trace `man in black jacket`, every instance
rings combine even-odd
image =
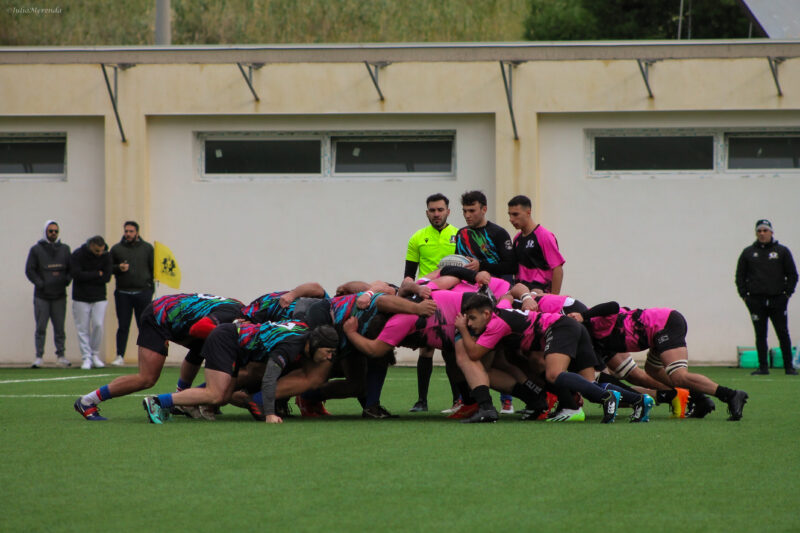
[[[154,288],[153,268],[154,264],[154,250],[152,245],[142,239],[139,234],[139,224],[134,221],[125,221],[124,226],[124,234],[120,242],[111,247],[113,270],[116,280],[116,288],[114,293],[118,327],[116,338],[117,358],[111,363],[116,366],[124,365],[124,356],[127,344],[132,315],[134,317],[138,328],[141,314],[152,300]]]
[[[111,257],[103,237],[98,235],[91,238],[71,255],[70,271],[74,280],[72,296],[73,304],[73,314],[78,335],[78,341],[83,362],[81,369],[102,368],[106,365],[100,356],[104,321],[107,304],[106,293],[106,284],[110,281],[112,266]]]
[[[738,260],[736,275],[736,282],[738,293],[744,300],[750,313],[754,328],[759,361],[759,369],[751,373],[756,376],[769,374],[767,339],[768,320],[772,321],[781,348],[786,375],[798,375],[792,364],[791,343],[788,327],[787,307],[789,298],[794,291],[798,281],[798,274],[790,250],[773,239],[773,230],[770,220],[762,219],[756,222],[756,232],[757,240],[750,246],[744,249]]]
[[[31,368],[41,368],[48,321],[52,321],[57,360],[59,366],[68,367],[72,364],[65,358],[65,346],[66,288],[71,281],[70,268],[70,247],[59,240],[59,226],[54,220],[47,220],[44,229],[44,237],[30,249],[26,263],[26,276],[35,285],[34,298],[34,312],[36,324],[35,337],[35,358]]]

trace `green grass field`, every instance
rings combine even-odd
[[[294,417],[277,427],[253,421],[247,412],[227,405],[215,423],[181,418],[162,426],[147,423],[140,394],[103,403],[102,412],[110,421],[89,423],[72,410],[74,398],[133,368],[85,371],[52,369],[0,369],[0,404],[2,408],[0,531],[288,531],[643,531],[652,532],[723,531],[800,531],[798,512],[800,412],[796,406],[800,380],[776,372],[766,377],[751,377],[746,370],[722,368],[696,369],[730,387],[746,389],[750,396],[741,423],[728,422],[724,404],[704,420],[673,420],[664,405],[655,408],[649,424],[627,424],[627,409],[614,425],[600,425],[600,407],[587,406],[587,422],[569,425],[519,421],[518,415],[505,415],[494,425],[466,425],[445,419],[437,412],[449,405],[449,391],[443,369],[436,367],[431,386],[431,413],[410,415],[407,410],[417,398],[415,369],[391,367],[382,404],[403,417],[393,420],[363,420],[356,400],[329,401],[327,407],[335,416],[323,420]],[[177,378],[177,369],[166,369],[152,393],[172,391]]]

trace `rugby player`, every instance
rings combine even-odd
[[[320,326],[312,330],[307,324],[297,321],[227,324],[221,325],[211,333],[203,348],[206,386],[201,388],[190,388],[176,393],[145,397],[143,404],[150,422],[160,424],[169,420],[169,413],[172,406],[191,405],[207,405],[218,406],[228,402],[232,394],[238,369],[250,362],[267,362],[262,382],[263,411],[266,423],[282,423],[282,418],[275,413],[275,400],[278,381],[284,376],[293,382],[282,391],[284,397],[299,394],[324,382],[330,370],[332,358],[339,340],[335,330],[330,326]]]
[[[748,398],[746,391],[732,389],[719,385],[704,375],[688,372],[688,351],[685,339],[688,324],[682,314],[675,310],[667,308],[633,309],[620,307],[619,312],[610,315],[589,317],[586,313],[572,313],[571,317],[585,324],[601,353],[618,354],[648,350],[645,366],[645,372],[656,380],[672,387],[679,387],[691,390],[697,405],[704,401],[703,395],[708,394],[716,397],[728,405],[730,416],[727,420],[736,421],[741,420],[743,408]]]
[[[182,375],[196,375],[200,365],[188,361],[202,361],[201,350],[205,338],[217,324],[229,323],[242,318],[243,303],[237,300],[206,294],[176,294],[164,296],[150,303],[141,314],[138,339],[138,370],[136,374],[120,376],[108,384],[77,399],[73,408],[87,420],[94,421],[107,420],[99,414],[98,406],[100,402],[151,388],[158,380],[168,353],[169,341],[187,347],[192,357],[187,356],[181,371]]]
[[[523,353],[540,350],[544,351],[546,380],[551,385],[579,393],[590,401],[602,404],[604,413],[602,423],[609,423],[614,421],[621,398],[634,407],[631,422],[647,421],[653,398],[628,390],[619,390],[610,383],[604,388],[594,382],[594,372],[604,367],[595,354],[587,331],[574,320],[559,314],[499,309],[493,310],[492,302],[481,295],[476,295],[463,303],[462,309],[465,314],[459,316],[456,323],[463,340],[468,361],[479,361],[508,336],[512,342],[512,349],[521,349]],[[586,417],[582,409],[574,404],[572,394],[560,394],[559,399],[559,410],[550,421],[581,421]],[[477,339],[472,337],[471,332],[478,335]]]

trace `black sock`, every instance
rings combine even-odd
[[[471,405],[476,403],[472,396],[468,385],[466,381],[458,382],[456,385],[462,399],[463,404],[467,405]]]
[[[659,404],[666,403],[670,403],[677,395],[677,391],[673,389],[668,390],[660,390],[656,391],[656,403]]]
[[[526,409],[534,410],[538,409],[545,410],[547,405],[546,392],[540,387],[530,381],[527,381],[523,384],[518,383],[513,386],[511,393],[513,396],[520,399],[526,403]],[[534,386],[529,388],[528,384]]]
[[[453,401],[454,405],[459,398],[463,396],[463,392],[460,386],[458,381],[456,381],[456,377],[459,373],[450,365],[446,365],[446,370],[448,379],[450,384]]]
[[[488,385],[487,386],[482,385],[472,389],[471,394],[481,409],[487,409],[493,406]]]
[[[614,390],[620,393],[621,397],[621,401],[629,405],[627,406],[633,405],[637,401],[642,398],[642,395],[636,392],[631,389],[620,387],[612,383],[606,383],[606,390]]]
[[[572,372],[564,371],[555,379],[555,384],[562,386],[572,391],[579,393],[592,403],[602,403],[602,398],[606,391],[595,383],[587,380],[581,376]]]
[[[719,385],[716,391],[715,390],[714,396],[718,398],[722,401],[727,403],[731,399],[735,393],[735,390]]]
[[[609,383],[615,385],[617,388],[614,390],[620,391],[620,389],[636,392],[634,389],[617,378],[604,372],[601,372],[597,380],[599,384],[600,383]]]
[[[421,401],[427,402],[428,393],[431,376],[432,375],[433,363],[432,358],[419,356],[417,366],[418,393],[420,402]]]
[[[698,403],[704,402],[707,400],[707,396],[703,393],[698,391],[690,390],[690,398],[693,402]]]
[[[533,404],[539,396],[530,389],[519,383],[516,383],[510,392],[512,396],[521,400],[527,404]]]

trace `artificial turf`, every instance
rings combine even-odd
[[[144,392],[100,405],[107,422],[87,422],[71,409],[78,396],[135,369],[0,369],[0,459],[0,531],[316,531],[596,531],[799,531],[800,525],[796,504],[800,489],[800,410],[796,407],[800,378],[777,373],[752,378],[746,370],[714,367],[694,369],[729,387],[745,389],[750,395],[741,422],[728,422],[724,403],[705,419],[670,419],[667,405],[657,406],[648,424],[629,424],[625,408],[613,425],[602,425],[600,406],[587,405],[587,422],[568,424],[519,421],[519,415],[503,415],[497,424],[461,424],[438,413],[451,402],[443,368],[434,369],[428,413],[408,414],[416,398],[416,370],[391,367],[381,402],[400,419],[365,420],[355,399],[328,401],[332,417],[321,419],[290,418],[278,427],[253,421],[247,412],[227,405],[216,422],[177,418],[165,425],[148,424],[141,402]],[[150,393],[174,391],[178,369],[169,368]]]

